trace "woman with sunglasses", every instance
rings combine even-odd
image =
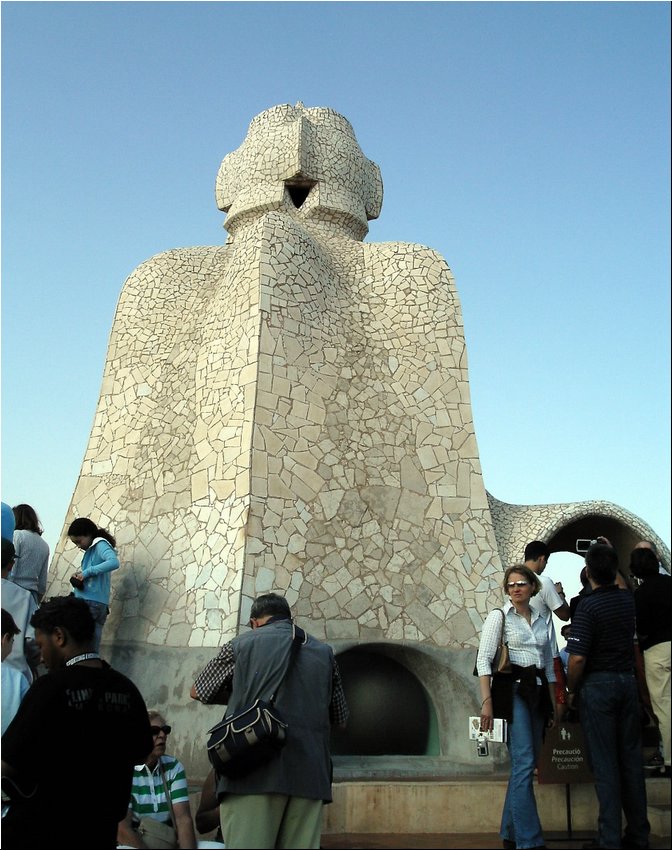
[[[134,769],[131,798],[127,815],[118,828],[118,846],[137,848],[167,848],[179,846],[180,850],[194,850],[197,846],[190,806],[187,781],[183,765],[175,758],[166,754],[167,737],[172,730],[158,711],[150,710],[148,714],[155,746],[143,764],[136,765]]]
[[[511,762],[511,771],[501,821],[500,833],[504,848],[531,848],[538,850],[545,846],[533,788],[533,776],[542,741],[544,728],[552,726],[555,721],[553,656],[545,621],[541,615],[530,607],[530,599],[539,592],[540,583],[536,574],[526,566],[516,565],[506,570],[502,587],[509,598],[503,609],[490,612],[483,626],[477,660],[481,697],[480,725],[482,731],[491,731],[494,717],[508,720],[507,745]],[[502,638],[507,643],[512,670],[511,674],[492,675],[492,661]]]

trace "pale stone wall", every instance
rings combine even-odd
[[[115,595],[105,637],[173,646],[215,646],[235,634],[256,594],[273,589],[281,591],[318,636],[334,639],[399,639],[430,642],[438,646],[474,646],[501,568],[473,430],[461,313],[452,276],[444,260],[429,248],[401,243],[370,245],[360,241],[383,198],[378,168],[363,157],[347,121],[330,110],[306,110],[299,106],[275,108],[254,119],[244,146],[226,158],[218,175],[217,196],[231,234],[224,247],[175,250],[146,261],[126,281],[116,314],[95,423],[69,515],[90,515],[117,534],[123,567],[114,578]],[[63,581],[81,556],[68,546],[57,554],[55,577]],[[305,203],[296,208],[283,181],[293,177],[309,189]]]
[[[366,642],[398,656],[423,686],[437,716],[440,759],[458,771],[492,770],[473,759],[465,734],[468,715],[478,712],[478,687],[470,672],[483,618],[501,599],[501,564],[520,560],[525,543],[535,537],[572,551],[572,536],[611,535],[623,554],[641,537],[662,543],[638,518],[606,503],[532,507],[505,505],[485,492],[473,424],[461,312],[453,277],[444,259],[427,247],[403,243],[371,244],[362,242],[383,201],[379,168],[364,156],[346,119],[329,109],[306,109],[300,105],[274,107],[255,118],[241,147],[225,158],[217,175],[216,198],[230,235],[224,246],[170,250],[145,262],[126,280],[115,316],[93,429],[63,531],[75,516],[87,516],[116,534],[122,566],[113,576],[111,614],[103,635],[105,656],[137,682],[149,704],[158,705],[175,726],[174,742],[192,781],[205,777],[204,730],[218,720],[222,709],[193,705],[187,696],[194,677],[218,647],[246,625],[252,598],[271,589],[285,594],[301,624],[342,652]],[[82,555],[63,539],[51,565],[49,594],[66,593]]]
[[[430,640],[439,645],[472,643],[483,615],[492,575],[499,571],[489,512],[473,433],[460,312],[450,271],[433,251],[409,245],[370,245],[320,237],[286,216],[268,216],[268,314],[264,311],[252,463],[252,496],[244,593],[248,600],[273,587],[288,589],[290,602],[310,619],[312,629],[326,638],[349,638]]]
[[[101,395],[88,448],[71,508],[72,515],[89,515],[115,532],[123,567],[113,577],[115,593],[106,636],[169,645],[217,645],[223,633],[234,633],[237,627],[246,521],[249,505],[249,464],[259,331],[258,268],[247,266],[250,259],[215,248],[168,252],[140,266],[127,281],[120,300],[110,342]],[[55,565],[64,578],[80,556],[67,545]]]

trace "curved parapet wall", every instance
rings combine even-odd
[[[628,565],[630,552],[639,541],[647,540],[655,545],[662,566],[670,573],[670,550],[648,524],[631,512],[611,502],[595,500],[562,504],[534,505],[515,505],[501,502],[488,492],[491,513],[501,561],[506,565],[521,561],[526,543],[535,539],[545,541],[554,552],[565,551],[575,553],[576,539],[593,539],[597,536],[605,536],[617,549],[620,565]]]

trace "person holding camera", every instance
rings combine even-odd
[[[532,848],[538,850],[545,846],[533,788],[533,777],[541,746],[544,729],[555,723],[554,687],[555,676],[552,652],[544,616],[530,605],[530,600],[541,590],[538,576],[524,564],[507,568],[502,586],[510,601],[501,608],[490,612],[483,626],[477,660],[481,698],[480,729],[485,732],[491,731],[495,717],[508,720],[508,736],[507,745],[511,761],[511,771],[501,820],[500,833],[505,848]],[[507,642],[512,673],[492,675],[492,663],[497,649],[501,641]]]
[[[107,530],[100,528],[89,518],[78,518],[72,522],[68,529],[68,538],[85,553],[79,571],[71,577],[70,582],[73,587],[73,596],[85,600],[95,621],[94,652],[99,651],[103,627],[109,613],[109,603],[111,587],[111,572],[119,568],[120,563],[115,550],[116,540]]]

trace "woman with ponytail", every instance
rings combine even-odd
[[[114,537],[106,530],[98,527],[90,518],[78,518],[71,523],[68,530],[69,539],[85,553],[78,573],[74,574],[70,580],[74,595],[85,600],[95,620],[94,651],[99,651],[103,627],[108,615],[111,584],[111,572],[120,566],[115,548],[116,542]]]

